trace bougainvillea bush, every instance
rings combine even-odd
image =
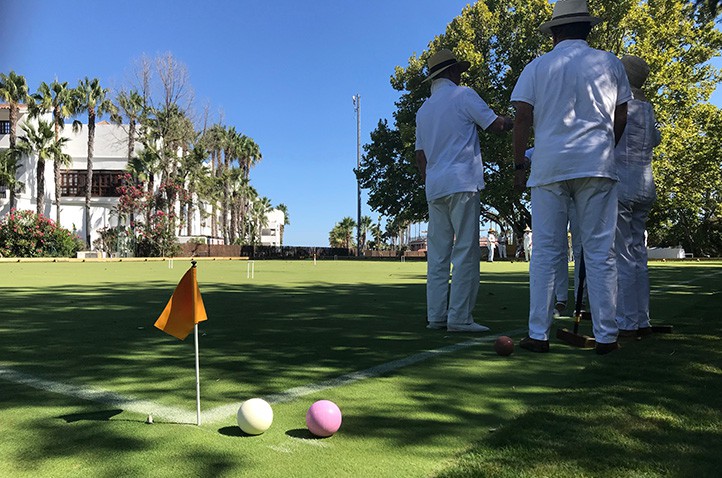
[[[28,210],[11,210],[0,222],[0,256],[5,257],[74,257],[78,251],[83,248],[83,241],[68,230],[58,226],[51,219]]]

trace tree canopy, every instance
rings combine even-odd
[[[590,0],[590,12],[605,20],[593,29],[589,41],[591,46],[612,52],[621,57],[625,53],[638,55],[649,63],[652,72],[643,90],[655,108],[663,137],[662,143],[655,151],[653,166],[657,182],[659,199],[648,224],[651,245],[681,245],[697,254],[720,254],[722,250],[720,207],[722,145],[719,140],[720,110],[708,102],[721,74],[708,62],[722,51],[722,35],[707,13],[685,0],[621,0],[617,2]],[[382,118],[373,132],[357,174],[364,189],[368,189],[370,207],[398,224],[426,220],[427,210],[423,186],[414,164],[415,113],[430,93],[430,83],[425,81],[424,65],[429,56],[442,48],[449,48],[460,58],[471,62],[471,68],[462,76],[462,84],[474,88],[498,115],[514,114],[508,99],[520,73],[528,62],[552,48],[551,39],[538,31],[538,26],[551,17],[552,6],[545,0],[481,0],[467,7],[447,27],[445,32],[430,41],[427,50],[411,56],[406,67],[397,66],[390,82],[401,94],[396,106],[393,125]],[[486,186],[481,195],[483,219],[512,227],[519,236],[525,225],[531,223],[527,192],[520,194],[512,190],[511,137],[490,135],[480,131]]]

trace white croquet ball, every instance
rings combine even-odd
[[[250,435],[258,435],[263,433],[270,428],[273,421],[273,411],[270,405],[264,400],[260,398],[252,398],[242,403],[237,414],[237,422],[242,431]]]

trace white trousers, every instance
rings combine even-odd
[[[463,192],[453,194],[428,202],[429,210],[429,219],[427,241],[427,313],[429,323],[469,324],[473,321],[472,312],[476,304],[480,278],[480,267],[481,249],[479,243],[480,196],[478,192]],[[450,266],[454,266],[449,286]]]
[[[639,203],[631,201],[619,201],[618,206],[618,213],[616,239],[617,266],[618,270],[618,299],[616,313],[616,321],[619,328],[626,330],[634,330],[650,326],[649,309],[649,301],[650,291],[647,261],[647,249],[645,243],[645,229],[647,219],[652,203]]]
[[[579,228],[574,204],[571,200],[569,203],[569,229],[572,239],[572,256],[571,258],[574,262],[574,288],[573,303],[576,307],[579,281],[579,267],[582,248],[581,244]],[[555,287],[556,293],[556,301],[562,301],[567,300],[568,294],[568,262],[562,260],[559,265],[558,274]],[[587,300],[586,287],[585,287],[583,300]]]
[[[574,203],[586,268],[586,279],[593,322],[593,330],[596,341],[600,343],[616,342],[618,331],[615,320],[617,287],[616,253],[614,249],[617,215],[616,181],[605,178],[578,178],[532,188],[532,213],[534,232],[534,252],[530,265],[530,294],[529,337],[540,340],[548,340],[553,317],[553,308],[555,297],[555,278],[558,274],[559,262],[567,258],[567,225],[569,217],[569,200]]]

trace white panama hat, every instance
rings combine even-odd
[[[423,81],[428,81],[432,79],[448,68],[455,65],[459,64],[464,72],[470,68],[470,62],[466,61],[459,61],[451,51],[447,49],[442,49],[432,55],[427,61],[428,71],[428,77]]]
[[[601,22],[601,18],[590,15],[588,9],[587,0],[558,0],[554,6],[552,19],[539,26],[540,31],[547,34],[551,34],[551,28],[557,26],[574,23],[586,22],[593,26]]]

